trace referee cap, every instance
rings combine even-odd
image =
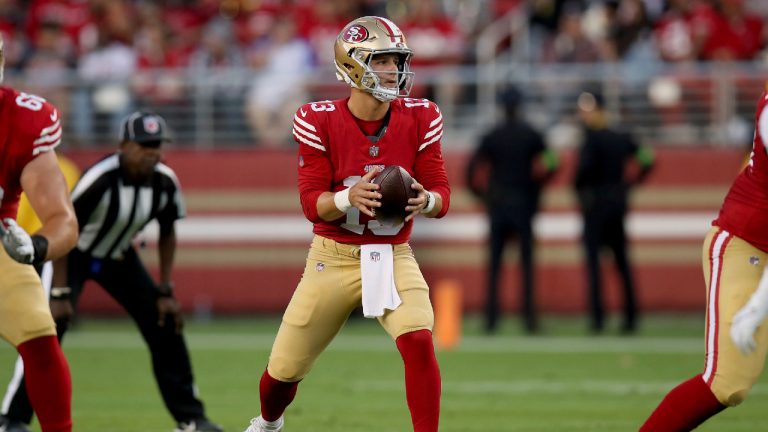
[[[120,132],[120,137],[121,141],[133,141],[148,147],[158,147],[163,143],[171,140],[165,120],[160,116],[154,113],[147,111],[136,111],[126,117],[123,121]]]

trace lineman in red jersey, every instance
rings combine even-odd
[[[77,224],[64,178],[58,166],[54,149],[61,141],[61,129],[58,113],[54,107],[41,98],[6,87],[0,87],[0,236],[4,245],[0,257],[0,335],[17,349],[23,361],[27,376],[27,390],[43,432],[68,432],[72,430],[71,411],[71,380],[68,365],[56,338],[56,329],[40,279],[32,265],[63,256],[74,246],[77,239]],[[33,208],[42,222],[42,227],[31,236],[15,222],[21,191],[26,193]],[[2,80],[3,43],[0,37],[0,80]]]
[[[415,216],[441,217],[448,211],[450,190],[441,154],[442,118],[436,104],[424,99],[396,99],[409,93],[412,74],[409,67],[411,52],[400,29],[388,19],[364,16],[349,23],[337,37],[335,46],[337,77],[352,86],[348,99],[305,104],[295,113],[293,134],[299,146],[298,165],[298,185],[304,214],[314,225],[314,236],[303,276],[286,310],[265,371],[260,382],[261,415],[252,421],[246,432],[279,431],[283,428],[283,413],[295,396],[298,384],[309,372],[317,358],[343,326],[351,312],[362,304],[365,317],[376,318],[395,342],[404,362],[406,395],[414,430],[418,432],[436,432],[438,428],[441,382],[432,341],[433,314],[427,286],[408,244]],[[371,183],[377,172],[387,165],[401,165],[418,181],[413,186],[419,195],[409,200],[405,221],[396,226],[383,225],[375,219],[375,209],[380,206],[378,185]]]
[[[765,146],[768,142],[768,93],[764,92],[758,104],[752,153],[748,164],[737,177],[726,197],[719,214],[705,240],[703,251],[703,265],[707,294],[705,345],[706,350],[704,371],[672,389],[642,426],[641,431],[688,431],[724,409],[742,403],[762,371],[768,349],[768,327],[758,327],[768,314],[768,196],[768,154]]]

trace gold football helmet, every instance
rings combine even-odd
[[[372,16],[366,16],[354,20],[344,27],[337,37],[335,44],[335,59],[336,73],[338,80],[346,82],[353,87],[370,93],[377,99],[383,102],[389,102],[400,96],[408,96],[413,83],[413,74],[410,70],[410,63],[413,52],[407,45],[405,36],[399,28],[389,19]],[[397,77],[397,87],[388,87],[382,86],[377,72],[371,68],[370,63],[373,56],[387,53],[396,53],[399,57]]]

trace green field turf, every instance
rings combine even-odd
[[[493,337],[481,336],[477,320],[467,319],[460,349],[439,353],[443,380],[441,432],[494,431],[634,431],[670,388],[701,370],[703,363],[702,316],[668,316],[645,319],[639,336],[621,338],[609,332],[602,336],[586,336],[586,322],[580,318],[547,317],[544,323],[545,335],[534,337],[520,335],[516,321],[508,318],[500,335]],[[353,319],[324,354],[309,377],[300,385],[297,398],[287,412],[287,432],[328,432],[332,431],[399,432],[411,430],[404,395],[401,360],[393,344],[373,320]],[[75,432],[170,432],[174,424],[161,403],[150,371],[148,355],[135,329],[129,321],[85,318],[68,334],[64,347],[73,372]],[[278,322],[277,318],[222,320],[188,323],[187,334],[199,388],[211,418],[224,425],[227,431],[243,431],[251,417],[258,415],[258,384]],[[701,431],[768,431],[768,388],[764,377],[743,405],[725,412],[702,427]],[[15,354],[6,344],[0,347],[0,385],[4,386],[10,376]]]

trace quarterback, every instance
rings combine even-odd
[[[55,326],[40,279],[33,265],[63,256],[74,246],[77,239],[77,224],[64,177],[59,169],[54,149],[61,141],[61,126],[57,110],[42,98],[0,86],[0,235],[3,245],[0,258],[0,335],[17,349],[23,361],[27,376],[26,384],[31,404],[38,414],[41,430],[45,432],[68,432],[72,430],[71,411],[71,379],[68,365],[57,340]],[[15,220],[22,190],[26,193],[32,207],[40,218],[42,225],[32,236],[18,225]],[[2,80],[3,54],[3,41],[0,37],[0,80]]]
[[[725,199],[718,216],[705,240],[703,251],[703,265],[706,288],[705,366],[703,372],[672,389],[642,426],[640,431],[689,431],[726,408],[742,403],[762,371],[768,349],[768,328],[761,324],[768,315],[768,219],[768,155],[766,147],[768,143],[768,92],[763,92],[757,107],[753,150],[748,164],[736,178]]]
[[[415,216],[442,217],[449,208],[450,190],[441,153],[442,117],[439,108],[429,100],[407,98],[412,84],[410,65],[412,53],[401,30],[389,19],[369,16],[351,21],[335,40],[335,62],[337,77],[350,85],[351,93],[347,99],[304,104],[295,113],[293,135],[298,145],[298,186],[303,213],[313,224],[314,236],[303,275],[285,312],[273,346],[267,367],[260,380],[261,415],[253,419],[246,432],[282,431],[284,422],[284,412],[295,396],[299,382],[307,375],[318,357],[342,327],[353,310],[362,305],[364,316],[377,319],[394,341],[404,362],[406,395],[414,432],[437,432],[439,419],[441,380],[432,340],[433,314],[428,288],[408,243]],[[406,220],[395,225],[382,223],[375,218],[382,194],[372,180],[380,170],[389,165],[400,165],[417,181],[412,185],[418,196],[408,200]]]

